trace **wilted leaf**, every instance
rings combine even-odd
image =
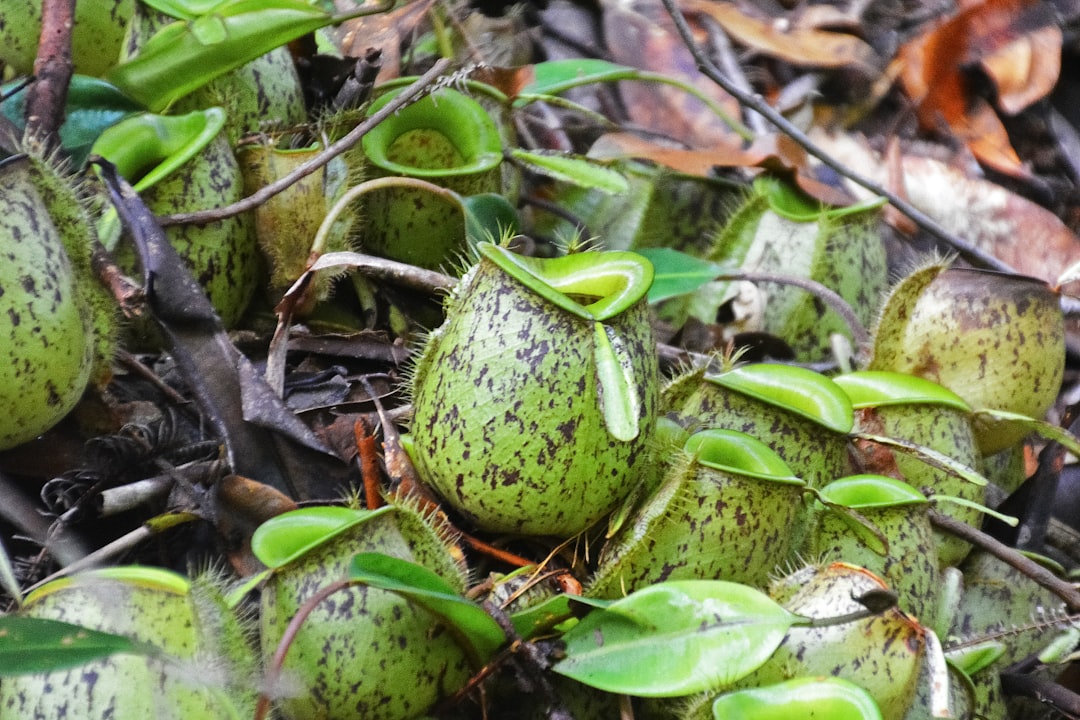
[[[736,101],[713,82],[697,72],[694,59],[676,32],[670,17],[658,0],[637,0],[631,4],[611,2],[603,2],[604,37],[611,57],[615,62],[667,76],[693,86],[723,108],[730,117],[738,119],[741,110]],[[732,128],[701,100],[677,88],[637,82],[621,82],[619,91],[631,122],[636,126],[694,147],[707,147],[715,143],[718,136],[733,134]]]
[[[1061,270],[1080,260],[1080,243],[1074,234],[1054,213],[985,179],[968,177],[960,170],[938,160],[908,155],[901,159],[903,193],[912,205],[979,249],[993,255],[1021,273],[1055,283]],[[880,183],[886,183],[886,171],[880,159],[865,143],[850,136],[831,136],[815,131],[811,136],[840,162]],[[861,198],[873,197],[863,189],[849,183],[848,189]]]
[[[567,656],[553,667],[558,672],[583,683],[606,691],[648,697],[677,697],[717,687],[747,675],[767,660],[799,617],[781,607],[764,594],[748,586],[729,582],[700,580],[666,582],[647,587],[587,616],[564,636]]]

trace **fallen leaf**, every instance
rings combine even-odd
[[[655,0],[639,0],[629,7],[609,1],[603,3],[604,36],[613,62],[665,75],[693,86],[716,102],[732,118],[740,118],[741,108],[734,99],[697,70],[695,61],[677,33],[673,23],[660,3]],[[721,135],[733,135],[734,131],[699,99],[683,90],[671,86],[636,82],[619,82],[619,91],[631,122],[636,126],[684,143],[689,147],[709,147]]]
[[[735,3],[690,0],[683,5],[686,10],[706,15],[719,23],[734,41],[756,51],[797,66],[822,68],[871,67],[875,54],[868,44],[854,35],[817,29],[807,25],[795,25],[787,18],[764,18],[751,16]]]
[[[969,76],[971,68],[981,65],[998,87],[1000,109],[1014,113],[1047,95],[1056,83],[1060,65],[1060,32],[1056,28],[1052,8],[1036,0],[985,0],[964,7],[960,12],[903,46],[897,56],[898,77],[905,91],[915,104],[920,124],[926,130],[939,131],[945,125],[966,144],[979,161],[1000,172],[1026,179],[1030,174],[1012,148],[1006,130],[987,100],[974,94]]]
[[[905,154],[900,160],[903,182],[903,193],[911,204],[953,233],[985,252],[992,254],[1019,272],[1054,283],[1063,269],[1080,260],[1080,240],[1054,213],[983,178],[973,178],[939,160]],[[887,181],[887,168],[878,155],[861,139],[845,135],[831,135],[821,131],[813,131],[812,138],[839,162],[881,184]],[[869,191],[848,182],[848,189],[859,198],[871,197]]]
[[[1061,68],[1060,57],[1062,38],[1061,29],[1054,24],[1036,30],[1028,35],[1015,40],[997,52],[982,59],[982,67],[994,82],[998,92],[997,105],[1007,114],[1016,114],[1049,94],[1057,84]]]

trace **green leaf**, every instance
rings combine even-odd
[[[691,293],[701,288],[727,269],[723,265],[696,257],[670,248],[645,248],[635,251],[647,258],[654,265],[654,281],[647,300],[652,304],[674,297]]]
[[[790,627],[800,619],[752,587],[724,581],[692,580],[661,583],[647,587],[592,613],[565,634],[566,656],[553,669],[582,683],[605,691],[650,697],[677,697],[712,689],[742,678],[765,662],[782,641]]]
[[[398,594],[417,604],[446,621],[466,642],[476,664],[482,666],[508,639],[499,624],[481,607],[459,596],[451,585],[434,572],[419,564],[379,553],[361,553],[354,556],[350,566],[349,579]]]
[[[640,73],[636,69],[596,59],[574,58],[537,63],[533,66],[534,80],[521,89],[521,94],[533,94],[556,95],[567,90],[584,84],[634,78]]]
[[[732,718],[743,720],[791,720],[796,718],[814,720],[881,720],[882,714],[873,698],[862,688],[847,680],[834,677],[803,677],[776,684],[733,692],[717,697],[712,706],[713,716],[716,720],[728,720]]]
[[[55,620],[10,615],[0,617],[0,677],[58,670],[73,667],[120,652],[137,652],[145,650],[143,646],[124,636],[110,634]]]
[[[795,476],[785,461],[768,446],[750,435],[738,431],[714,428],[710,428],[693,434],[685,444],[684,449],[695,456],[696,460],[703,465],[714,468],[752,477],[801,485],[803,481]]]
[[[839,433],[851,432],[854,422],[854,412],[850,401],[844,391],[831,380],[820,373],[796,366],[762,363],[740,366],[725,373],[707,377],[710,382],[748,395],[805,417]]]
[[[837,376],[832,379],[847,393],[855,408],[918,404],[930,404],[948,407],[970,414],[971,409],[966,402],[952,391],[932,381],[917,376],[887,371],[856,371]]]
[[[113,85],[100,79],[75,74],[71,80],[65,106],[65,120],[60,129],[61,145],[68,153],[74,165],[79,168],[84,165],[94,143],[104,130],[131,114],[142,111],[142,107]],[[22,89],[0,104],[0,112],[21,131],[25,129],[25,112],[26,90]],[[13,87],[14,82],[0,87],[0,91],[7,92]]]
[[[386,506],[375,511],[359,510],[335,506],[313,506],[287,512],[270,519],[257,528],[252,537],[251,544],[253,553],[262,563],[271,568],[282,567],[303,554],[346,530],[379,514],[394,511],[393,506]]]
[[[599,162],[582,157],[553,151],[544,152],[513,149],[510,153],[514,159],[530,171],[564,182],[610,194],[621,194],[629,191],[629,184],[623,175]]]
[[[924,495],[906,482],[885,476],[873,474],[859,474],[833,480],[820,490],[820,494],[823,499],[834,504],[857,509],[891,507],[924,504],[928,502]]]
[[[1046,439],[1058,442],[1074,455],[1080,455],[1080,440],[1066,430],[1056,425],[1021,414],[1001,410],[989,409],[978,409],[975,413],[976,421],[990,421],[1013,427],[1031,433],[1035,433]]]
[[[527,608],[514,613],[510,617],[511,623],[517,635],[526,640],[548,631],[560,624],[575,617],[571,603],[581,603],[595,607],[606,607],[611,603],[607,601],[559,593]]]
[[[387,5],[336,15],[316,8],[303,0],[237,0],[213,7],[211,15],[199,16],[189,20],[179,20],[164,27],[148,40],[136,56],[107,72],[106,79],[153,111],[157,112],[216,78],[272,50],[314,30],[355,17],[385,10]]]
[[[971,676],[986,668],[1004,655],[1008,649],[1003,642],[996,640],[990,640],[967,645],[947,651],[947,660],[965,674]]]
[[[189,20],[211,13],[219,6],[226,4],[230,0],[140,0],[145,4],[168,16],[180,19]]]

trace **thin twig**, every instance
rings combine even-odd
[[[870,347],[872,340],[869,333],[849,303],[836,292],[813,279],[768,272],[740,271],[719,273],[714,280],[737,280],[772,283],[797,287],[811,294],[820,300],[837,314],[847,326],[857,347],[861,348]]]
[[[932,509],[928,514],[933,525],[989,553],[1022,573],[1063,600],[1072,613],[1080,612],[1080,592],[1070,583],[1058,577],[1046,568],[980,530]]]
[[[681,37],[693,56],[700,71],[743,105],[760,114],[779,130],[790,137],[810,154],[842,176],[873,193],[886,198],[893,207],[912,220],[916,225],[948,246],[973,266],[1016,274],[1016,270],[997,258],[973,246],[947,230],[927,215],[887,188],[856,172],[834,159],[765,101],[760,94],[747,92],[728,79],[702,51],[693,39],[691,30],[674,0],[661,0],[674,22]]]
[[[335,158],[354,146],[371,130],[389,116],[419,98],[450,65],[450,60],[441,59],[412,84],[347,134],[318,155],[278,180],[262,188],[253,194],[231,205],[202,211],[169,215],[157,219],[162,227],[181,224],[199,224],[211,222],[234,216],[255,208],[307,176],[317,171]]]

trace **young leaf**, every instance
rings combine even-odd
[[[463,598],[440,576],[420,564],[377,553],[361,553],[354,556],[350,568],[349,579],[398,594],[442,618],[465,640],[476,662],[483,664],[506,642],[506,635],[496,621],[481,607]]]
[[[647,258],[654,265],[654,282],[648,294],[648,303],[653,304],[674,297],[691,293],[702,287],[727,269],[721,264],[698,258],[670,248],[645,248],[635,251]]]
[[[628,192],[629,184],[622,174],[606,167],[598,162],[581,157],[558,153],[546,153],[538,151],[527,151],[520,149],[512,149],[511,154],[516,161],[530,171],[564,182],[610,194],[619,194]]]
[[[752,587],[724,581],[691,580],[660,583],[647,587],[592,613],[565,634],[566,656],[553,669],[582,683],[605,691],[649,697],[672,697],[683,696],[728,684],[752,672],[770,657],[791,626],[800,619]]]
[[[0,617],[0,677],[58,670],[76,666],[120,652],[137,652],[143,647],[127,637],[96,631],[68,623],[47,619],[9,615]]]

